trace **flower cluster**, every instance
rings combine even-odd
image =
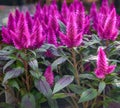
[[[94,30],[97,32],[98,36],[101,40],[114,40],[117,38],[118,34],[118,30],[120,27],[119,21],[120,17],[116,12],[114,5],[109,5],[108,0],[103,0],[101,6],[98,10],[95,3],[93,3],[90,12],[86,13],[85,8],[82,2],[76,0],[68,6],[66,2],[66,0],[64,0],[60,11],[57,6],[57,3],[54,1],[49,5],[40,6],[40,4],[37,5],[35,13],[32,17],[28,11],[25,13],[21,12],[17,9],[14,14],[10,13],[8,18],[8,22],[6,27],[2,27],[2,36],[3,42],[10,45],[14,45],[16,49],[35,49],[40,47],[45,43],[52,44],[57,47],[61,45],[63,45],[69,48],[78,47],[80,46],[83,41],[84,35],[85,34],[93,33],[91,32]],[[97,68],[95,72],[98,78],[104,78],[106,74],[107,74],[111,73],[113,69],[114,71],[115,66],[108,66],[108,65],[104,51],[100,48],[98,55]],[[46,70],[45,74],[46,78],[50,81],[51,86],[53,82],[48,78],[50,73],[52,72],[47,72],[51,70],[50,67]],[[45,55],[52,56],[48,49]],[[62,23],[65,29],[64,31],[61,30],[61,26],[60,23]]]

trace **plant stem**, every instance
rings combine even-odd
[[[74,97],[71,96],[71,99],[74,105],[75,106],[71,105],[75,108],[79,108],[79,107]],[[68,87],[67,88],[68,93],[70,93],[70,91]]]
[[[27,90],[29,93],[30,89],[29,79],[28,68],[28,63],[25,59],[24,62],[25,73],[26,83]],[[25,48],[24,52],[27,57],[27,50]]]
[[[78,70],[77,67],[76,54],[73,48],[71,50],[72,56],[73,64],[75,71],[74,75],[76,80],[76,82],[79,86],[80,85],[79,76]]]

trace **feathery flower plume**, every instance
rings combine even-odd
[[[31,17],[29,12],[27,10],[26,15],[26,19],[28,27],[30,33],[32,33],[33,24],[33,20],[32,17]]]
[[[29,41],[30,35],[28,29],[28,28],[25,17],[23,13],[21,13],[17,26],[16,31],[13,32],[12,30],[11,33],[13,37],[12,37],[14,45],[17,49],[24,49],[28,48],[30,44],[30,39]]]
[[[53,86],[54,82],[54,77],[51,66],[48,66],[44,74],[44,78],[45,77],[47,82],[48,82],[50,86]]]
[[[34,24],[32,33],[30,37],[30,46],[29,47],[34,49],[35,48],[39,48],[43,43],[45,39],[45,38],[42,33],[42,24],[41,26],[40,22],[38,18],[35,22],[35,24]]]
[[[97,65],[96,63],[97,67],[95,70],[95,73],[98,78],[103,79],[105,78],[105,76],[113,72],[116,66],[114,65],[109,65],[107,59],[106,55],[103,49],[101,48],[100,47],[98,52],[97,59]]]
[[[61,19],[66,25],[67,21],[69,14],[69,10],[67,5],[66,0],[64,0],[62,6],[61,11],[61,15],[62,19]]]
[[[115,8],[114,8],[107,17],[106,20],[101,21],[100,25],[99,23],[98,26],[98,34],[101,39],[110,40],[115,40],[116,39],[118,34],[118,30],[116,25],[118,25],[116,23],[117,21]]]
[[[21,13],[17,8],[15,11],[15,18],[16,26],[18,22],[20,17]]]
[[[13,43],[12,39],[12,35],[11,35],[10,31],[15,31],[15,20],[12,14],[13,13],[10,13],[8,18],[8,22],[7,27],[8,28],[2,27],[2,34],[3,42],[7,44],[12,44]]]
[[[82,41],[82,33],[77,34],[77,30],[76,21],[74,13],[71,13],[69,19],[67,23],[66,33],[68,33],[66,35],[61,32],[59,32],[60,34],[60,38],[63,44],[66,45],[66,46],[71,48],[72,47],[76,47],[80,45]]]
[[[85,12],[84,7],[81,1],[78,8],[76,11],[76,21],[78,32],[78,33],[83,32],[84,32],[85,24]],[[76,2],[77,2],[77,1],[76,0]]]
[[[93,2],[91,7],[90,10],[90,16],[92,23],[93,29],[96,30],[97,30],[98,18],[98,14],[97,7],[95,3],[96,2]]]

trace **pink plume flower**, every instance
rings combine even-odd
[[[116,21],[117,21],[115,8],[114,8],[107,17],[106,19],[100,21],[102,22],[99,24],[98,25],[98,34],[101,39],[110,40],[115,40],[116,39],[118,34],[118,30],[116,24],[117,26]]]
[[[93,2],[93,3],[90,10],[90,16],[92,23],[93,29],[96,30],[97,30],[98,18],[98,13],[96,4]]]
[[[83,32],[84,32],[85,24],[85,10],[83,5],[81,1],[78,8],[76,11],[76,21],[78,32],[78,33]],[[76,0],[76,2],[77,2],[77,1]]]
[[[17,49],[24,49],[28,48],[30,44],[30,40],[28,39],[30,39],[30,35],[28,29],[28,28],[25,17],[23,13],[21,13],[17,26],[16,31],[13,32],[12,30],[11,33],[13,37],[12,37],[14,45]]]
[[[114,65],[109,65],[107,59],[106,55],[103,49],[101,48],[100,47],[98,52],[97,59],[97,65],[96,63],[97,67],[95,70],[95,73],[98,78],[103,79],[105,78],[105,76],[113,72],[114,71],[116,66]]]
[[[66,35],[61,32],[59,32],[60,34],[60,38],[63,44],[66,45],[66,46],[71,48],[72,47],[76,47],[80,45],[82,41],[82,33],[77,34],[77,28],[76,21],[74,13],[71,13],[69,19],[67,23],[66,34]]]
[[[27,10],[26,15],[26,19],[28,27],[30,33],[32,33],[33,24],[33,20],[29,12]]]
[[[61,19],[66,25],[67,21],[67,20],[69,16],[69,10],[67,5],[66,0],[64,0],[63,5],[62,3],[61,13],[61,17],[62,17]]]
[[[10,13],[8,18],[8,22],[7,27],[8,28],[2,27],[2,34],[3,42],[7,44],[12,44],[13,43],[12,39],[12,35],[11,35],[10,31],[15,31],[15,20],[12,14],[13,13]]]
[[[38,48],[44,43],[45,37],[42,33],[42,25],[41,25],[39,20],[37,19],[35,22],[34,26],[33,27],[33,31],[30,37],[30,46],[29,47],[33,49],[36,48]]]
[[[57,38],[52,28],[50,27],[48,30],[47,43],[55,45],[57,48]]]
[[[15,18],[16,26],[18,22],[20,17],[21,13],[17,8],[15,11]]]
[[[48,82],[50,86],[53,86],[54,82],[54,74],[53,74],[51,66],[48,66],[44,74],[44,78],[45,77],[47,82]]]

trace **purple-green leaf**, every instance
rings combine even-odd
[[[22,108],[36,108],[36,105],[34,96],[31,94],[26,94],[22,99],[22,100],[21,104]]]
[[[59,80],[57,82],[54,87],[53,94],[59,91],[65,87],[67,86],[73,81],[74,77],[69,75],[67,75],[65,76]]]
[[[49,84],[48,84],[46,80],[43,80],[39,79],[41,80],[36,80],[35,82],[35,86],[44,96],[48,98],[52,96],[52,91]]]

